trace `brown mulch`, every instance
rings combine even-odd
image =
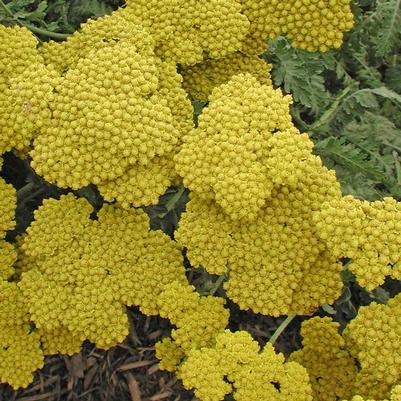
[[[26,389],[14,391],[9,386],[0,384],[0,401],[198,401],[192,392],[184,389],[181,382],[171,373],[159,370],[154,347],[156,342],[171,333],[171,326],[168,321],[159,317],[149,317],[142,314],[137,310],[131,310],[129,314],[130,322],[130,333],[124,343],[106,351],[98,349],[89,343],[85,343],[80,353],[71,357],[58,355],[46,357],[45,367],[36,373],[34,382]],[[232,303],[230,304],[231,316],[229,328],[234,331],[239,330],[247,330],[262,347],[268,340],[282,320],[242,311]],[[276,350],[287,355],[293,350],[299,347],[299,327],[302,319],[295,319],[278,340],[275,346]]]
[[[158,317],[147,317],[136,311],[130,313],[130,333],[125,342],[107,351],[97,349],[91,344],[84,344],[81,352],[71,357],[55,355],[47,357],[45,367],[36,373],[34,382],[26,389],[14,391],[8,385],[0,385],[0,401],[195,401],[194,393],[184,390],[179,380],[171,373],[159,370],[154,348],[155,343],[170,333],[171,327],[167,321]]]

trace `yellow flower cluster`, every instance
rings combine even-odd
[[[121,206],[127,208],[130,206],[139,207],[143,205],[153,204],[157,204],[160,195],[164,193],[176,177],[174,162],[172,157],[168,155],[163,157],[155,156],[146,166],[137,164],[130,167],[122,176],[118,177],[114,180],[99,184],[98,188],[105,200],[111,202],[116,198]]]
[[[90,52],[96,49],[112,46],[121,41],[129,42],[136,52],[149,57],[153,55],[155,43],[149,32],[141,26],[126,19],[118,11],[111,14],[95,19],[90,19],[81,25],[80,30],[76,31],[64,41],[60,42],[50,41],[43,44],[39,49],[40,54],[42,55],[47,65],[51,65],[57,69],[60,73],[64,73],[71,68],[75,68],[80,59],[85,57]]]
[[[26,68],[41,61],[40,57],[36,49],[38,42],[36,37],[25,27],[13,26],[11,27],[0,25],[0,88],[2,93],[4,89],[8,79],[23,73]]]
[[[17,253],[17,259],[14,264],[14,275],[15,279],[19,280],[21,273],[30,270],[36,266],[36,261],[35,257],[31,257],[31,256],[26,254],[22,247],[22,245],[27,235],[28,234],[24,233],[17,236],[15,240],[15,244]]]
[[[210,274],[216,274],[220,275],[226,272],[228,263],[233,256],[233,251],[237,245],[232,235],[238,230],[240,226],[238,222],[234,222],[228,218],[222,209],[212,200],[205,200],[191,192],[189,202],[186,206],[186,211],[182,215],[179,222],[178,229],[174,234],[175,240],[187,249],[187,256],[190,261],[192,266],[197,267],[203,266]]]
[[[236,401],[259,401],[264,400],[287,401],[312,401],[312,390],[310,386],[308,374],[305,368],[295,362],[284,362],[283,354],[276,354],[272,345],[268,343],[260,353],[259,344],[245,331],[240,331],[233,333],[227,330],[217,335],[215,346],[191,351],[186,359],[182,364],[178,372],[178,376],[183,382],[185,388],[195,390],[196,397],[203,401],[222,401],[226,395],[231,394]]]
[[[161,360],[161,366],[173,371],[174,364],[180,362],[181,357],[194,349],[199,349],[203,347],[213,346],[217,334],[224,331],[228,323],[229,311],[224,308],[225,299],[211,296],[202,297],[196,292],[195,288],[187,283],[175,281],[165,286],[157,300],[160,316],[169,319],[176,329],[173,329],[171,334],[172,340],[164,340],[157,346],[158,356]]]
[[[177,72],[177,65],[173,62],[156,60],[158,68],[159,79],[158,92],[161,96],[168,100],[169,107],[173,116],[173,122],[182,135],[183,135],[193,128],[193,108],[187,93],[183,87],[183,76]]]
[[[16,196],[16,192],[13,186],[7,183],[0,177],[0,284],[2,280],[6,280],[13,275],[14,271],[13,265],[16,261],[17,255],[16,251],[13,245],[5,241],[6,233],[8,230],[12,230],[15,226],[15,222]],[[2,160],[0,157],[0,170],[2,166]]]
[[[17,26],[7,27],[0,25],[0,155],[14,148],[21,150],[30,145],[32,138],[39,129],[50,120],[50,112],[48,108],[48,102],[53,90],[55,74],[44,66],[43,61],[36,48],[38,42],[36,38],[28,29]]]
[[[34,267],[22,273],[19,285],[23,294],[29,301],[29,309],[32,321],[45,337],[45,349],[52,353],[66,349],[75,352],[79,342],[88,339],[101,348],[108,348],[122,341],[128,333],[128,322],[125,310],[126,305],[138,305],[144,313],[154,314],[158,313],[157,298],[165,285],[175,280],[185,282],[186,278],[183,269],[181,252],[177,245],[161,232],[149,232],[147,215],[142,211],[132,209],[128,211],[106,204],[98,213],[95,219],[91,219],[92,207],[83,199],[76,199],[73,194],[61,196],[60,200],[50,199],[44,201],[42,206],[35,212],[35,220],[28,229],[22,245],[25,256],[35,259]],[[52,333],[59,333],[63,336],[74,336],[66,344],[59,339],[51,339]]]
[[[6,232],[14,228],[15,224],[14,218],[16,205],[16,190],[0,177],[0,383],[5,382],[16,388],[25,387],[32,381],[32,372],[43,366],[43,354],[41,353],[39,337],[29,331],[29,317],[27,311],[27,306],[16,284],[7,280],[14,274],[14,264],[17,258],[17,254],[14,245],[5,241]],[[0,170],[2,166],[2,160],[0,156]]]
[[[239,49],[242,41],[248,32],[249,21],[241,12],[241,2],[237,0],[152,0],[128,0],[126,8],[118,11],[126,18],[140,24],[149,29],[156,42],[156,51],[162,58],[182,64],[195,64],[201,62],[205,56],[212,58],[221,58]]]
[[[145,165],[137,164],[130,166],[122,175],[111,181],[103,182],[98,185],[98,189],[106,201],[112,201],[115,199],[124,207],[134,206],[138,207],[142,205],[157,204],[159,196],[164,193],[169,186],[176,182],[177,176],[173,159],[174,153],[156,156]],[[191,104],[188,100],[186,93],[182,87],[182,76],[176,72],[176,64],[169,62],[157,62],[158,74],[158,94],[168,100],[168,105],[171,111],[173,118],[172,122],[176,128],[180,133],[184,133],[190,130],[193,126],[192,116],[193,112]]]
[[[0,239],[0,280],[6,280],[10,278],[15,272],[14,265],[17,259],[17,253],[13,244],[9,243],[4,240]]]
[[[343,334],[348,349],[352,356],[357,359],[360,365],[360,370],[356,377],[354,394],[357,394],[365,398],[382,399],[389,397],[392,386],[401,382],[401,355],[399,351],[401,334],[401,293],[389,300],[387,304],[378,304],[374,302],[367,306],[363,306],[359,309],[357,317],[352,320],[347,326]]]
[[[167,337],[162,340],[156,343],[155,348],[155,354],[159,361],[159,365],[160,369],[165,370],[172,372],[176,371],[177,367],[185,356],[185,354],[181,347],[170,337]]]
[[[250,31],[243,45],[242,50],[252,54],[260,54],[265,50],[267,39],[273,39],[279,35],[286,35],[290,41],[292,46],[312,52],[325,52],[332,48],[337,48],[341,46],[344,32],[349,31],[353,26],[353,17],[350,0],[243,0],[242,5],[243,12],[250,22]]]
[[[78,189],[91,183],[98,185],[101,194],[109,201],[116,200],[125,207],[155,203],[176,178],[172,157],[178,148],[181,135],[193,127],[191,102],[182,86],[182,76],[178,74],[176,64],[162,60],[154,55],[154,42],[148,31],[135,21],[124,17],[125,10],[120,10],[110,15],[82,24],[80,31],[75,33],[64,42],[51,42],[43,46],[40,51],[48,67],[57,70],[59,75],[53,98],[50,104],[52,118],[49,124],[43,124],[31,152],[33,168],[48,181],[63,187]]]
[[[343,198],[328,202],[323,205],[321,211],[314,217],[318,220],[316,224],[318,235],[326,244],[331,253],[338,258],[347,257],[353,259],[348,268],[356,275],[359,284],[367,289],[372,290],[382,284],[388,275],[396,279],[401,279],[401,203],[392,198],[385,198],[381,201],[367,202],[348,196]]]
[[[15,223],[14,219],[16,204],[16,192],[13,186],[5,182],[4,179],[0,178],[0,240],[5,238],[6,231],[13,229],[15,227]],[[0,166],[1,169],[1,163]]]
[[[382,401],[401,401],[401,385],[397,385],[393,387],[391,391],[390,400],[379,400]],[[369,399],[365,399],[364,397],[357,395],[353,397],[351,401],[377,401],[375,400]]]
[[[357,371],[354,359],[350,355],[345,349],[345,342],[343,338],[339,333],[339,324],[326,317],[322,318],[318,317],[303,321],[301,331],[303,348],[291,354],[289,360],[297,362],[306,368],[308,372],[314,396],[314,400],[319,401],[334,401],[351,397],[353,393],[353,388]]]
[[[86,339],[82,336],[77,336],[65,327],[59,326],[50,330],[38,329],[37,331],[40,336],[43,351],[45,355],[51,355],[60,353],[64,355],[73,355],[79,352],[81,348],[82,342]]]
[[[32,332],[29,323],[28,306],[24,297],[15,282],[0,281],[0,383],[7,383],[16,388],[28,386],[32,382],[34,371],[43,367],[44,359],[43,353],[41,349],[40,337],[36,332]]]
[[[58,79],[56,72],[42,63],[38,63],[28,66],[23,72],[9,80],[8,85],[0,99],[0,117],[0,129],[3,135],[1,139],[0,150],[5,151],[15,148],[24,153],[31,143],[32,139],[40,133],[41,129],[50,125],[52,115],[49,105],[54,96],[53,89],[57,85]]]
[[[326,303],[331,304],[340,295],[342,284],[340,277],[342,266],[328,251],[325,245],[316,234],[312,216],[320,210],[325,200],[340,198],[341,192],[334,173],[321,165],[313,168],[302,177],[294,187],[283,186],[279,189],[274,189],[264,208],[260,210],[255,221],[247,224],[231,220],[213,200],[205,201],[193,193],[179,224],[175,237],[180,244],[187,248],[187,256],[193,266],[202,266],[211,274],[221,274],[228,270],[230,276],[224,286],[228,296],[243,309],[250,309],[254,312],[274,316],[286,314],[310,314],[320,305]]]
[[[281,90],[276,90],[270,85],[262,85],[256,78],[249,74],[240,74],[233,77],[228,83],[215,88],[210,98],[210,103],[199,118],[199,126],[188,133],[184,138],[183,146],[175,158],[177,172],[183,177],[184,184],[200,196],[207,198],[213,197],[231,218],[252,220],[256,218],[258,212],[265,204],[275,186],[288,184],[293,185],[309,170],[320,164],[320,160],[311,155],[313,145],[307,134],[300,134],[292,124],[289,109],[292,100],[290,96],[283,96]]]
[[[203,101],[207,101],[214,88],[218,86],[226,83],[235,75],[242,73],[248,73],[256,77],[261,84],[268,85],[272,84],[270,73],[272,66],[256,56],[246,55],[240,52],[236,52],[221,59],[208,59],[201,63],[183,69],[182,74],[184,79],[183,86],[187,92],[194,98]]]
[[[158,92],[158,70],[155,59],[138,53],[135,46],[124,41],[120,41],[114,45],[91,51],[86,57],[79,60],[76,67],[68,70],[57,89],[58,94],[53,103],[53,123],[36,138],[31,155],[33,159],[32,164],[36,171],[48,181],[56,183],[62,187],[71,187],[77,189],[90,183],[104,184],[124,175],[127,170],[133,171],[147,165],[157,156],[168,155],[174,150],[180,136],[180,131],[165,97]],[[153,182],[148,175],[141,174],[144,182],[139,183],[139,187],[154,186],[148,190],[154,199],[157,190],[164,191],[166,185],[159,185],[160,181],[166,181],[165,177]],[[131,190],[128,183],[125,187],[120,189],[121,200],[126,203],[126,192]],[[138,205],[143,199],[136,199],[132,202]]]

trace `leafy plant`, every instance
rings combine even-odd
[[[327,165],[336,169],[344,193],[354,195],[371,200],[388,196],[401,197],[400,141],[401,135],[401,78],[399,61],[401,46],[401,34],[399,28],[401,21],[400,1],[355,1],[353,6],[356,22],[354,30],[348,35],[342,48],[324,54],[312,53],[292,48],[284,37],[269,42],[269,50],[264,54],[264,58],[273,64],[272,76],[275,85],[283,87],[284,91],[293,95],[295,102],[292,108],[292,115],[300,129],[309,133],[315,142],[315,152],[322,156]]]

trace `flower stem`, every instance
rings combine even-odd
[[[209,294],[212,295],[214,295],[220,287],[223,282],[227,279],[227,274],[225,273],[223,273],[216,281],[214,284],[212,289]]]
[[[30,24],[25,21],[15,17],[14,15],[4,2],[0,0],[0,6],[11,19],[21,26],[24,26],[33,32],[33,33],[45,36],[51,38],[56,39],[63,40],[69,37],[71,35],[66,34],[49,31],[45,29],[39,28],[35,26]]]
[[[27,28],[33,32],[33,33],[45,36],[54,39],[64,40],[68,38],[70,36],[69,34],[65,34],[54,32],[53,32],[40,28],[19,20],[20,23]]]
[[[177,189],[177,191],[166,204],[166,207],[168,212],[172,210],[181,197],[185,191],[185,187],[182,185],[180,185]]]
[[[269,340],[270,343],[274,345],[274,344],[278,338],[282,333],[285,329],[296,316],[297,315],[289,315],[277,328]]]
[[[312,124],[308,126],[308,130],[310,131],[314,131],[316,130],[330,121],[335,113],[336,113],[338,108],[340,104],[343,100],[345,98],[348,96],[349,92],[354,89],[354,85],[349,85],[351,86],[346,87],[334,101],[332,104],[324,113],[319,119]]]

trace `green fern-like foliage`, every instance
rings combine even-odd
[[[389,54],[400,44],[401,38],[401,32],[400,28],[401,24],[401,0],[378,0],[376,9],[372,16],[372,23],[376,25],[377,33],[376,37],[377,41],[375,48],[377,56],[382,57]]]

